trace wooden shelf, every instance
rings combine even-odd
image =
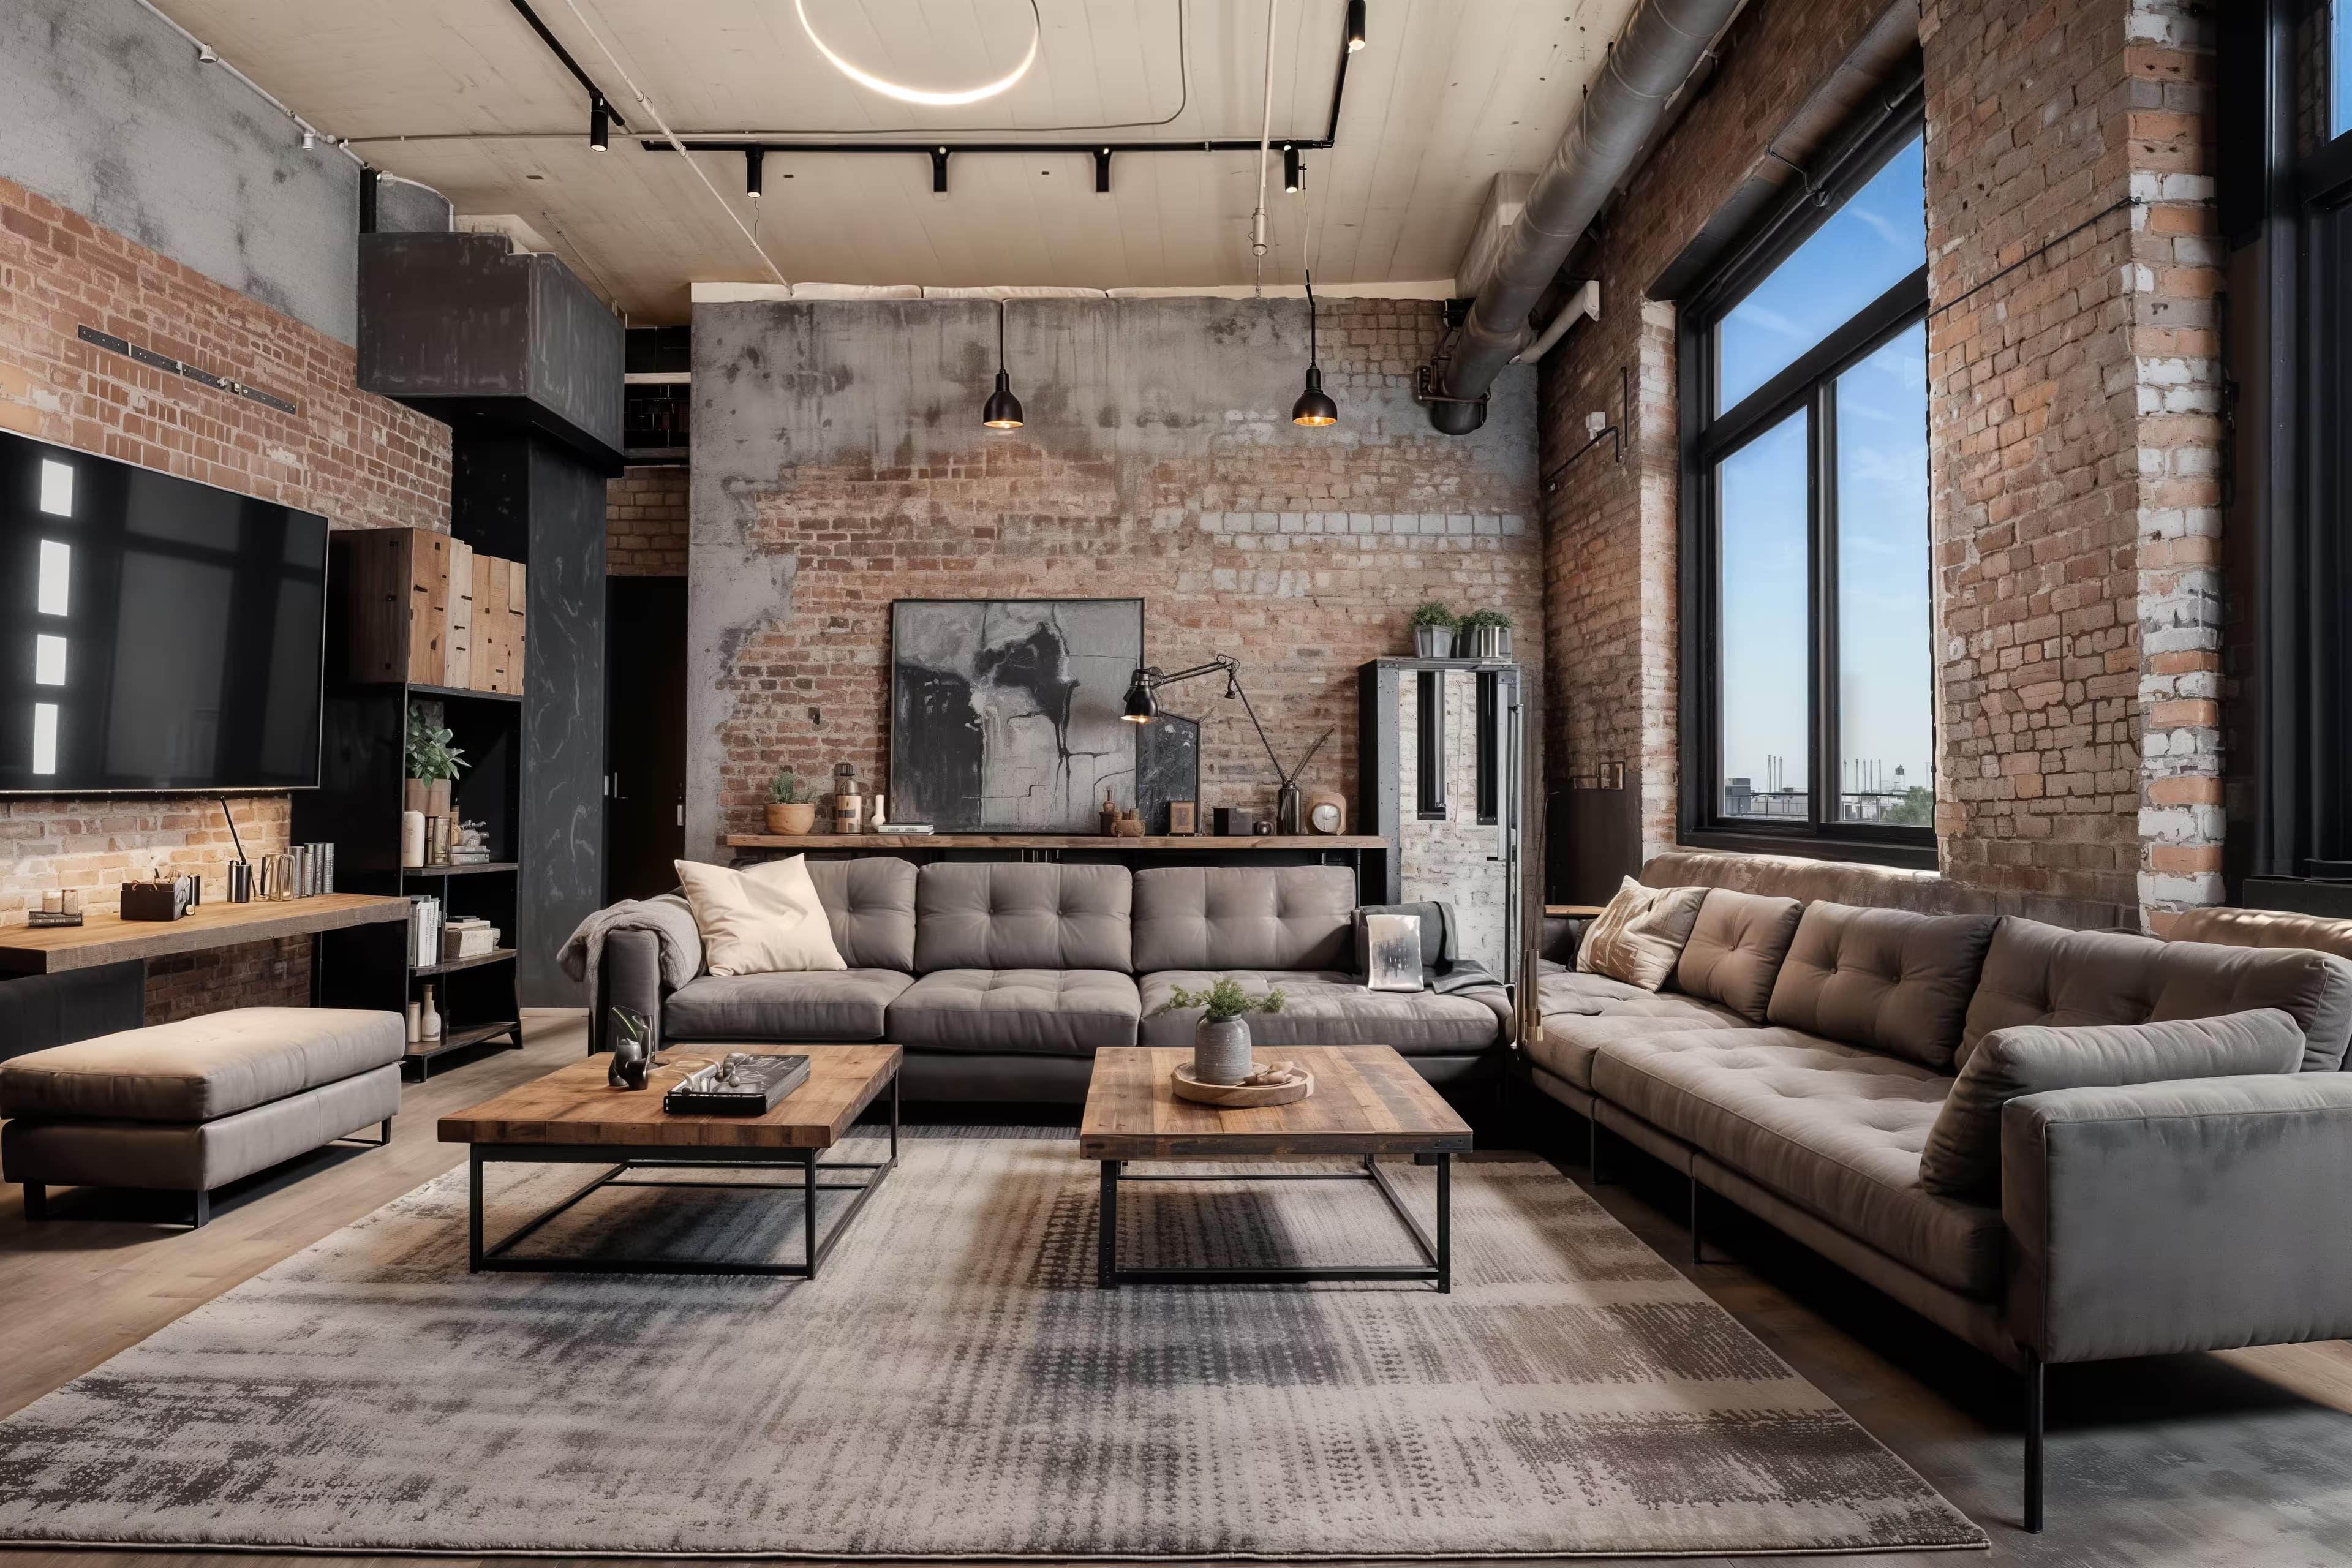
[[[204,904],[173,921],[127,921],[115,915],[91,912],[79,927],[11,927],[0,931],[0,973],[50,973],[316,933],[360,925],[407,921],[409,902],[404,898],[338,893],[286,900]]]
[[[468,688],[456,688],[411,684],[406,689],[411,696],[420,696],[430,699],[457,699],[520,703],[524,700],[520,693],[511,693]]]
[[[514,871],[519,869],[519,862],[486,862],[482,863],[429,865],[422,867],[401,868],[401,874],[404,878],[436,879],[450,876]]]
[[[518,1019],[471,1026],[445,1033],[441,1040],[427,1047],[421,1043],[410,1045],[406,1053],[411,1059],[431,1059],[446,1053],[480,1043],[485,1040],[507,1034],[520,1026]]]
[[[1098,834],[964,834],[903,835],[866,833],[789,835],[740,834],[723,836],[720,842],[728,847],[810,850],[844,849],[964,848],[1140,851],[1145,852],[1223,852],[1261,850],[1376,849],[1389,847],[1387,839],[1366,835],[1169,836],[1122,837]]]
[[[517,957],[517,950],[509,948],[501,948],[490,952],[425,966],[412,966],[412,974],[422,977],[428,977],[510,961]]]

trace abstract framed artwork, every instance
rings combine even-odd
[[[1133,804],[1139,727],[1122,721],[1124,695],[1134,670],[1143,663],[1143,600],[898,600],[892,605],[889,795],[893,816],[902,821],[928,821],[939,831],[1093,833],[1106,789],[1121,804]]]

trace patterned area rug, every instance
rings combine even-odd
[[[462,1170],[431,1183],[246,1283],[0,1425],[0,1540],[21,1542],[405,1552],[1030,1558],[1402,1558],[1730,1553],[1985,1547],[1981,1531],[1559,1173],[1541,1163],[1465,1163],[1454,1179],[1455,1294],[1401,1286],[1095,1288],[1096,1171],[1064,1140],[910,1135],[901,1166],[855,1221],[817,1281],[467,1274]],[[1139,1186],[1122,1195],[1122,1256],[1129,1263],[1414,1261],[1393,1215],[1363,1183]],[[530,1238],[530,1252],[795,1256],[798,1194],[608,1188]],[[492,1168],[490,1233],[502,1234],[592,1176],[589,1168]],[[1433,1172],[1398,1165],[1400,1184],[1427,1204]]]

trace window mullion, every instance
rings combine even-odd
[[[1815,589],[1813,642],[1815,662],[1813,746],[1813,769],[1818,782],[1813,792],[1815,828],[1837,826],[1842,817],[1843,793],[1838,697],[1840,679],[1836,489],[1836,378],[1829,376],[1816,385],[1811,406],[1815,426],[1811,506]]]

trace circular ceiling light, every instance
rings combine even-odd
[[[1043,29],[1034,0],[1031,0],[1033,30],[1028,47],[1016,68],[994,81],[969,89],[941,91],[902,86],[864,70],[831,48],[819,35],[806,14],[806,0],[794,0],[796,11],[804,32],[822,55],[846,77],[866,88],[906,102],[931,106],[958,106],[980,101],[1002,93],[1016,84],[1032,67],[1039,50]]]

